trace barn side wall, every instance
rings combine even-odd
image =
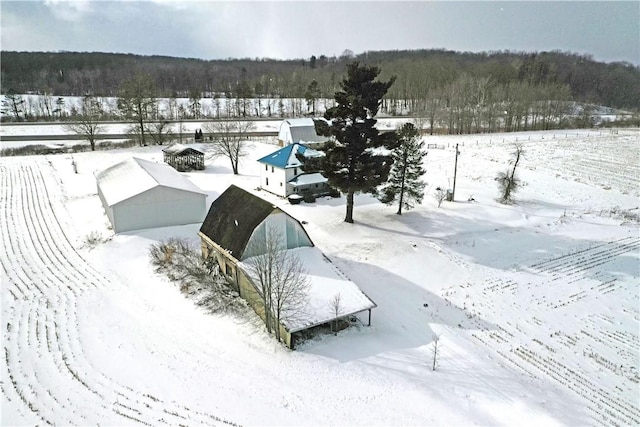
[[[202,222],[206,214],[206,198],[204,194],[193,193],[167,187],[156,187],[145,192],[123,201],[113,206],[113,216],[112,223],[115,232],[122,232],[134,230],[188,224]]]
[[[104,208],[106,214],[109,220],[112,225],[112,229],[116,232],[116,227],[113,210],[112,206],[109,206],[105,199],[104,195],[100,186],[101,185],[97,185],[97,187],[98,195]]]
[[[256,288],[248,276],[242,269],[237,266],[237,260],[229,255],[218,245],[214,243],[200,232],[202,254],[204,258],[213,257],[217,260],[218,264],[228,280],[239,293],[242,298],[248,303],[259,317],[265,322],[265,309],[263,300]],[[281,339],[287,347],[292,348],[292,343],[291,334],[281,323],[279,326]]]
[[[312,247],[313,243],[306,232],[302,227],[299,222],[281,211],[278,210],[271,214],[261,223],[255,228],[248,242],[245,250],[241,257],[241,261],[256,255],[260,255],[260,253],[256,253],[255,248],[264,248],[264,243],[267,237],[267,230],[270,229],[276,232],[282,239],[280,243],[280,249],[291,249],[301,247]]]

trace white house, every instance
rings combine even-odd
[[[318,173],[305,173],[302,169],[302,163],[297,157],[298,154],[307,157],[319,157],[324,156],[324,153],[309,148],[304,145],[295,143],[296,144],[287,145],[276,151],[258,160],[261,165],[261,176],[260,187],[263,189],[282,197],[286,197],[292,194],[298,194],[302,195],[308,192],[314,194],[325,194],[329,192],[329,188],[325,177]]]
[[[179,225],[201,222],[206,214],[206,194],[190,181],[170,166],[166,164],[152,162],[136,158],[130,158],[95,174],[98,194],[115,233],[134,230]]]
[[[324,143],[329,138],[320,136],[316,132],[314,122],[312,118],[298,118],[294,119],[286,119],[281,123],[278,135],[279,144],[282,146],[298,143],[300,143],[310,147],[315,147]]]

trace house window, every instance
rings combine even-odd
[[[280,187],[284,186],[283,185],[282,181],[281,183],[280,181]]]
[[[225,270],[226,274],[228,277],[232,277],[233,276],[233,272],[232,267],[228,264],[225,263]]]
[[[265,178],[266,183],[265,184],[267,187],[269,184],[268,178]]]
[[[272,165],[271,170],[272,174],[274,172],[274,168]]]
[[[298,173],[297,168],[294,168],[294,175],[297,175]]]
[[[265,164],[265,171],[268,171],[268,166],[269,165]]]

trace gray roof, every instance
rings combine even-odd
[[[318,142],[324,142],[328,138],[317,135],[314,124],[309,126],[300,126],[290,127],[290,131],[292,136],[293,143]]]
[[[220,246],[230,252],[233,257],[240,260],[255,228],[268,216],[275,211],[281,212],[276,206],[232,184],[213,202],[205,219],[200,229],[201,233]]]

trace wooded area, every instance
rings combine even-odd
[[[600,124],[596,116],[614,113],[612,109],[627,111],[608,124],[637,126],[640,109],[640,68],[628,63],[599,63],[587,56],[560,52],[524,53],[516,52],[462,53],[440,50],[368,52],[358,55],[346,50],[340,57],[315,56],[297,60],[249,59],[207,60],[123,54],[59,52],[55,53],[2,52],[3,120],[77,120],[86,114],[86,109],[76,107],[65,110],[63,96],[80,96],[97,99],[101,107],[94,120],[129,120],[137,123],[143,144],[146,129],[145,120],[160,123],[190,119],[314,116],[333,106],[326,101],[333,99],[348,65],[355,61],[381,70],[380,79],[394,81],[382,100],[380,114],[420,116],[430,132],[442,131],[452,134],[594,126]],[[41,95],[35,104],[22,98],[25,93]],[[169,103],[163,112],[158,109],[160,97]],[[136,89],[143,84],[146,89],[141,92]],[[117,105],[111,105],[112,100],[117,98]],[[205,108],[205,99],[211,100]]]
[[[214,60],[104,53],[44,52],[2,52],[1,75],[2,93],[36,93],[57,96],[72,95],[117,96],[122,83],[135,74],[144,73],[152,76],[160,97],[189,97],[194,91],[204,97],[223,96],[229,98],[276,97],[305,99],[309,95],[319,98],[332,98],[348,63],[355,60],[382,68],[381,78],[397,75],[397,81],[387,95],[387,99],[397,99],[408,104],[397,107],[426,108],[430,93],[463,90],[467,86],[476,86],[477,96],[487,101],[489,97],[507,98],[515,93],[532,91],[543,97],[545,92],[577,101],[618,108],[640,109],[640,69],[628,63],[598,63],[588,56],[556,51],[536,53],[502,51],[483,53],[464,53],[441,50],[367,51],[358,55],[346,50],[340,57],[312,56],[308,59],[276,60],[267,58]]]

